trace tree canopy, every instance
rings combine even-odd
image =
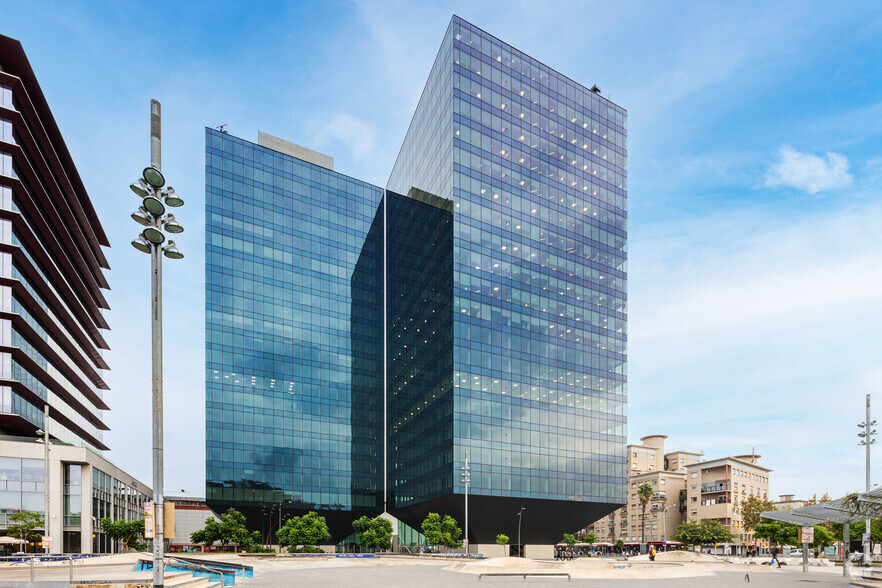
[[[191,533],[191,541],[197,543],[209,546],[219,541],[225,546],[232,542],[236,543],[245,551],[250,550],[252,546],[259,542],[259,532],[247,530],[245,516],[234,508],[230,508],[227,512],[222,515],[219,522],[213,516],[206,519],[204,528]]]
[[[498,534],[496,537],[496,543],[499,545],[503,545],[503,546],[507,544],[509,540],[508,536],[504,534]]]
[[[678,526],[673,535],[674,539],[688,545],[693,545],[700,546],[710,544],[730,542],[734,540],[734,535],[725,528],[719,521],[712,519],[703,519],[696,521],[688,521],[683,523]]]
[[[313,510],[301,516],[294,516],[285,521],[285,525],[276,533],[281,547],[295,547],[299,545],[303,546],[299,551],[311,551],[320,542],[330,539],[331,535],[324,517],[319,515]]]
[[[744,526],[749,529],[753,529],[762,522],[761,513],[777,510],[775,504],[768,500],[751,495],[741,502],[741,513]]]
[[[100,518],[100,525],[103,532],[113,540],[122,542],[125,550],[146,551],[148,548],[147,542],[144,536],[145,532],[145,523],[144,519],[132,520],[133,521],[119,520],[115,521],[108,517]]]
[[[762,539],[768,539],[772,544],[781,545],[798,545],[798,527],[794,525],[772,520],[766,520],[757,524],[753,529],[755,538]]]
[[[443,518],[437,513],[429,513],[422,523],[421,527],[428,544],[434,546],[444,546],[452,548],[458,548],[463,546],[460,537],[462,533],[461,529],[457,527],[456,520],[452,517],[445,514]]]
[[[570,547],[575,547],[577,540],[574,534],[567,533],[562,536],[562,542],[566,544]]]
[[[353,522],[353,528],[358,535],[362,545],[368,548],[391,549],[392,545],[391,540],[393,530],[391,522],[387,519],[381,516],[370,518],[366,516],[365,515]]]
[[[24,511],[18,513],[10,514],[8,517],[9,524],[7,528],[8,535],[23,541],[28,541],[31,539],[35,539],[41,535],[34,533],[34,528],[43,527],[43,518],[39,513],[31,511]]]

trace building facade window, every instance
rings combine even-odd
[[[63,524],[66,526],[80,526],[82,513],[82,485],[81,478],[82,466],[78,464],[64,464],[64,486],[63,490],[64,516]]]

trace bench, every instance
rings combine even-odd
[[[522,576],[525,583],[526,581],[526,577],[528,576],[549,577],[558,576],[567,578],[568,582],[571,581],[571,577],[569,573],[563,572],[489,572],[479,574],[479,582],[483,576],[495,576],[499,577],[512,576]]]

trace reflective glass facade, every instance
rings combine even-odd
[[[455,16],[443,43],[387,187],[405,194],[412,186],[450,198],[454,201],[453,270],[454,366],[453,413],[454,462],[447,476],[457,494],[465,491],[457,475],[468,449],[471,469],[470,495],[582,503],[586,518],[625,500],[626,382],[626,114],[623,109]],[[491,537],[472,528],[472,536],[483,542]]]
[[[218,132],[207,130],[207,419],[208,503],[267,505],[287,501],[290,506],[331,511],[388,510],[413,527],[432,509],[463,517],[463,492],[459,471],[468,450],[471,469],[469,539],[491,543],[500,531],[514,537],[517,507],[526,504],[535,523],[525,530],[524,543],[556,541],[562,529],[583,527],[625,503],[627,259],[626,113],[622,108],[454,16],[446,34],[385,191]]]
[[[382,189],[214,130],[206,130],[206,384],[207,502],[211,505],[262,506],[283,503],[289,507],[349,512],[353,507],[353,472],[352,414],[353,356],[376,351],[354,342],[351,316],[353,312],[352,276],[381,198]],[[383,508],[362,502],[358,508]]]

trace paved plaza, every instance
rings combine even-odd
[[[224,555],[209,557],[254,566],[254,577],[249,579],[236,578],[236,586],[276,588],[300,586],[341,587],[378,587],[387,588],[400,586],[451,587],[467,585],[510,586],[529,584],[536,586],[614,586],[708,588],[741,585],[778,587],[829,586],[848,586],[840,567],[812,567],[805,574],[798,565],[773,568],[768,566],[728,563],[709,556],[698,561],[648,561],[645,555],[626,562],[592,558],[585,558],[570,562],[508,558],[463,561],[458,559],[445,560],[411,557],[347,558],[322,557],[316,558],[265,558]],[[151,573],[131,571],[140,554],[126,554],[98,558],[77,562],[73,572],[75,580],[149,582]],[[34,579],[66,581],[70,570],[65,564],[37,565]],[[26,564],[0,564],[0,583],[30,579],[30,571]],[[513,572],[542,573],[558,572],[571,574],[571,581],[564,577],[481,576],[481,574]]]

